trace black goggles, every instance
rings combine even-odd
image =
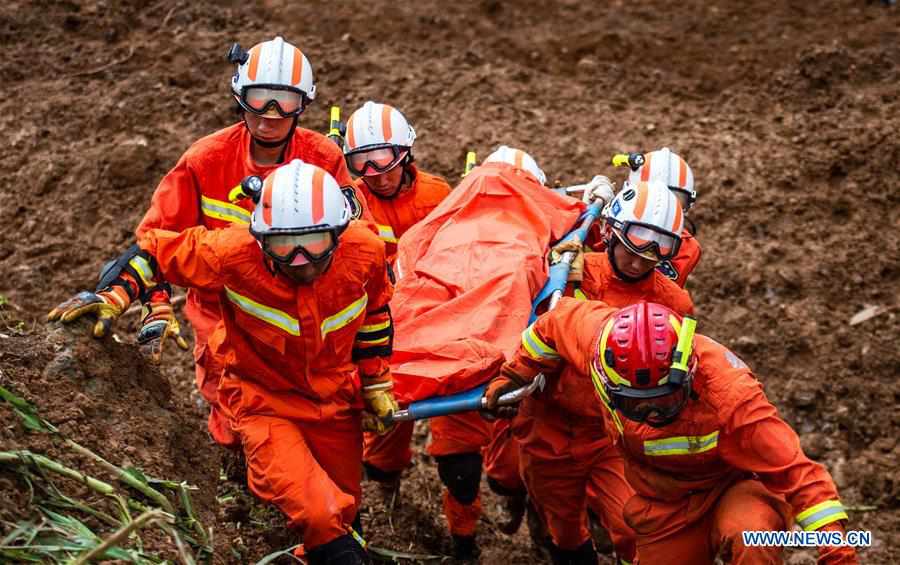
[[[672,423],[678,416],[685,406],[690,395],[690,386],[668,384],[651,389],[637,389],[626,387],[607,387],[607,391],[612,407],[621,412],[627,419],[640,423],[644,423],[653,427],[660,427]]]
[[[620,221],[613,218],[607,218],[607,221],[628,249],[634,253],[651,260],[660,261],[673,259],[678,253],[681,242],[680,235],[663,230],[656,226],[640,222]]]
[[[314,231],[303,231],[291,230],[279,231],[275,230],[262,234],[254,234],[261,243],[264,253],[278,263],[287,266],[299,266],[310,263],[319,263],[325,261],[332,255],[338,244],[339,230],[332,228]]]
[[[239,105],[245,110],[258,115],[284,118],[296,116],[302,113],[309,102],[305,94],[298,89],[281,85],[254,85],[242,89],[241,95],[238,99]]]
[[[398,165],[409,153],[409,147],[393,145],[386,145],[378,147],[369,147],[356,150],[346,155],[348,169],[356,176],[372,176],[385,173]]]

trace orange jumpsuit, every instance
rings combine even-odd
[[[636,492],[624,507],[625,520],[637,533],[638,557],[642,565],[684,563],[713,565],[718,554],[730,555],[729,563],[742,564],[781,563],[780,547],[744,547],[741,533],[746,530],[789,531],[795,524],[808,531],[826,529],[844,530],[839,521],[848,519],[828,470],[804,456],[796,432],[781,419],[748,367],[735,354],[708,337],[696,335],[693,349],[699,360],[693,383],[694,396],[673,424],[653,429],[604,410],[607,429],[623,451],[627,478]],[[819,564],[858,564],[853,548],[822,547]]]
[[[546,391],[523,402],[518,416],[512,421],[510,431],[497,428],[488,458],[487,473],[494,481],[511,490],[521,490],[524,486],[546,524],[555,544],[563,550],[574,550],[590,538],[585,509],[585,500],[610,533],[619,557],[630,560],[634,553],[633,532],[621,519],[621,509],[632,492],[625,479],[622,460],[605,433],[600,406],[595,398],[589,374],[576,366],[565,366]],[[645,300],[663,304],[682,314],[692,313],[693,305],[688,293],[656,271],[642,281],[628,283],[616,277],[606,253],[589,253],[585,255],[584,277],[581,289],[588,299],[619,307]],[[516,470],[524,483],[516,484],[518,477],[511,472]],[[578,302],[568,298],[569,307]]]
[[[354,181],[356,190],[365,197],[381,238],[385,242],[388,259],[393,263],[397,250],[397,241],[409,228],[429,214],[450,192],[451,188],[443,178],[421,171],[413,165],[408,168],[413,176],[411,185],[392,198],[382,198],[368,188],[362,176]]]
[[[228,199],[229,192],[247,176],[254,175],[264,177],[281,165],[257,165],[250,156],[251,136],[243,123],[237,123],[203,138],[194,143],[182,156],[176,165],[162,180],[153,195],[150,207],[135,231],[138,238],[152,229],[180,231],[199,224],[213,230],[237,224],[248,224],[253,205],[249,198],[231,204]],[[194,354],[197,388],[210,405],[209,430],[215,440],[226,445],[236,442],[218,411],[216,393],[222,362],[209,354],[207,344],[212,331],[220,319],[220,305],[217,293],[200,289],[189,289],[184,311],[193,328],[195,341]],[[352,182],[342,153],[332,141],[311,130],[296,128],[285,153],[285,163],[297,158],[327,170],[344,189],[345,195],[361,204],[364,216],[368,214],[363,195],[352,195]]]
[[[223,360],[224,371],[218,390],[218,405],[241,440],[246,458],[249,488],[259,497],[278,506],[288,516],[290,526],[300,529],[307,550],[349,533],[360,502],[362,443],[360,377],[389,377],[390,347],[377,338],[391,331],[388,303],[393,291],[385,266],[384,245],[365,223],[354,221],[342,235],[329,268],[310,285],[299,285],[269,271],[261,248],[247,229],[239,227],[212,231],[198,226],[179,233],[150,229],[138,243],[157,261],[159,276],[180,286],[201,289],[215,296],[221,305],[222,318],[209,342],[214,354]]]
[[[698,240],[686,229],[681,233],[682,242],[678,253],[674,259],[661,262],[656,269],[675,282],[684,289],[688,277],[700,261],[702,250]]]

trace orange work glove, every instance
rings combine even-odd
[[[393,383],[390,371],[386,370],[381,376],[369,378],[363,377],[362,382],[363,386],[362,393],[366,408],[363,414],[362,426],[364,431],[370,431],[382,436],[396,425],[387,418],[400,409],[392,393]]]
[[[527,385],[529,383],[529,379],[517,374],[508,367],[508,364],[504,364],[501,368],[500,374],[489,382],[484,394],[484,401],[485,407],[482,412],[488,416],[488,419],[495,418],[512,418],[517,414],[518,408],[518,404],[501,406],[497,403],[502,395]]]
[[[167,339],[172,339],[181,350],[189,350],[188,344],[181,334],[179,322],[175,316],[168,294],[165,290],[161,289],[152,292],[148,301],[144,303],[142,310],[142,324],[137,337],[138,344],[149,351],[152,361],[158,365],[161,361],[163,349]]]
[[[556,264],[562,259],[562,255],[567,252],[573,252],[575,255],[570,264],[570,269],[568,277],[568,282],[581,282],[583,278],[584,260],[584,250],[583,245],[578,237],[574,237],[570,240],[559,243],[551,248],[550,259],[551,264]]]
[[[80,292],[73,297],[61,303],[48,314],[47,321],[54,321],[58,320],[64,323],[69,323],[86,315],[95,315],[97,319],[92,333],[95,338],[102,338],[109,334],[112,323],[125,311],[131,303],[131,299],[127,290],[124,286],[114,285],[98,293],[87,291]]]

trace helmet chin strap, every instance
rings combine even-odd
[[[401,190],[407,183],[411,185],[414,179],[414,176],[408,168],[407,164],[402,164],[403,172],[397,185],[391,194],[387,195],[381,195],[371,189],[372,194],[381,200],[391,200],[397,197],[401,191]]]
[[[320,273],[310,280],[301,280],[293,276],[287,271],[286,266],[273,261],[272,263],[273,269],[273,275],[277,273],[296,284],[312,284],[315,279],[325,274],[331,267],[333,260],[333,254],[327,258],[327,264],[321,273]]]
[[[251,136],[252,142],[264,148],[273,148],[282,147],[282,150],[277,161],[279,163],[283,163],[285,158],[285,154],[290,141],[295,131],[299,119],[299,115],[295,115],[288,133],[283,139],[276,141],[267,141],[261,140],[253,136],[249,126],[244,118],[244,124]]]
[[[616,234],[610,234],[607,246],[607,254],[611,265],[617,277],[627,283],[635,283],[644,280],[652,274],[655,268],[649,270],[644,274],[638,277],[630,276],[621,271],[616,262],[614,251],[615,246],[621,244],[621,242]]]

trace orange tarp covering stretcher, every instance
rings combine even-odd
[[[489,163],[474,169],[448,197],[423,220],[408,230],[399,241],[396,268],[399,280],[390,304],[396,330],[391,363],[397,399],[402,403],[464,391],[483,383],[494,375],[507,356],[514,352],[527,325],[532,301],[549,277],[546,256],[550,245],[563,237],[573,227],[585,206],[579,201],[556,193],[537,183],[529,174],[502,163]]]

